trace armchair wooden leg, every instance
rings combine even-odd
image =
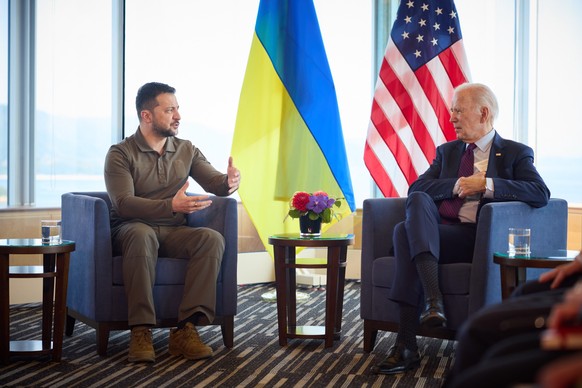
[[[224,345],[228,348],[233,348],[234,344],[234,315],[224,316],[221,326],[221,330],[223,338]]]
[[[96,329],[97,349],[98,354],[103,357],[107,356],[108,341],[110,333],[110,329],[108,325],[99,324]]]
[[[76,319],[67,314],[66,317],[65,330],[65,334],[68,336],[72,336],[74,330]]]
[[[364,351],[368,353],[371,352],[374,348],[377,337],[378,331],[378,329],[374,328],[372,324],[372,323],[367,320],[364,320]]]

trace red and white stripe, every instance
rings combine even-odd
[[[402,197],[407,195],[409,185],[426,170],[434,158],[436,146],[456,138],[454,129],[449,121],[449,110],[454,88],[470,79],[469,71],[462,40],[460,40],[414,72],[413,72],[390,37],[376,86],[364,154],[364,161],[375,182],[385,197]]]

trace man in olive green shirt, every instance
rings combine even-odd
[[[212,356],[212,349],[201,341],[195,327],[199,319],[204,316],[212,323],[215,314],[216,284],[225,244],[222,234],[208,228],[194,228],[186,225],[186,215],[212,205],[208,196],[187,196],[188,178],[192,178],[207,192],[222,196],[228,195],[239,189],[240,173],[230,157],[226,174],[217,171],[191,142],[176,137],[181,119],[174,88],[165,84],[152,82],[144,85],[139,89],[136,99],[136,106],[140,124],[135,134],[110,148],[105,161],[105,182],[112,205],[111,218],[113,250],[123,256],[123,268],[124,284],[128,302],[128,322],[132,329],[129,353],[129,362],[153,362],[155,358],[150,327],[156,324],[156,320],[152,289],[154,284],[156,260],[160,253],[170,257],[189,257],[189,262],[185,276],[185,288],[178,314],[178,327],[170,332],[169,350],[172,355],[181,355],[189,359],[199,359]]]

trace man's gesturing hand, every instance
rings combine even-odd
[[[231,194],[239,188],[240,180],[241,179],[240,172],[234,165],[232,156],[230,156],[228,162],[227,174],[228,178],[229,194]]]
[[[187,196],[186,191],[189,185],[187,180],[184,185],[180,188],[172,200],[172,208],[173,212],[189,214],[194,212],[205,208],[211,205],[212,201],[208,199],[208,195],[198,196]]]

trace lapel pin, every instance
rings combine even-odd
[[[496,153],[496,156],[501,156],[501,153]]]

